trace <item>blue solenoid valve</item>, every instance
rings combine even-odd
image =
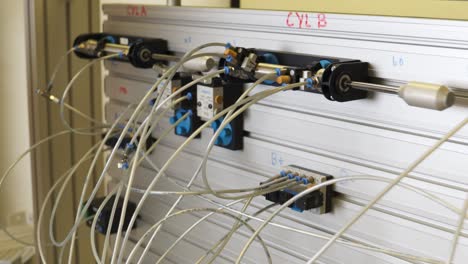
[[[226,147],[230,145],[233,140],[233,129],[231,124],[229,122],[222,130],[217,138],[215,143],[216,145]],[[212,123],[211,127],[212,127],[214,132],[216,132],[219,128],[224,119],[225,118],[221,118]]]
[[[189,113],[175,128],[175,132],[177,135],[184,136],[186,137],[190,135],[193,129],[193,114],[191,110],[187,110],[182,108],[178,108],[180,109],[175,110],[174,116],[170,118],[170,124],[174,124],[180,120],[185,114]]]

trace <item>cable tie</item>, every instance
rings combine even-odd
[[[186,96],[188,98],[186,99],[190,101],[191,99],[192,101],[193,95],[192,97],[192,93],[188,92]]]

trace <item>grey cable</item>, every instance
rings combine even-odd
[[[414,162],[403,172],[396,178],[369,203],[352,219],[346,224],[307,262],[310,264],[317,260],[334,242],[338,238],[366,213],[370,208],[374,205],[388,192],[420,164],[444,143],[449,139],[461,129],[468,123],[468,118],[466,118],[452,129],[443,137],[439,140],[428,150],[419,158]]]

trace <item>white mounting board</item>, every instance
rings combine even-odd
[[[110,19],[104,23],[104,32],[168,39],[170,50],[182,53],[207,42],[229,42],[239,46],[326,56],[350,58],[370,62],[372,78],[377,82],[396,84],[408,81],[419,81],[439,83],[450,86],[459,94],[464,94],[468,85],[468,22],[421,19],[326,14],[326,27],[318,27],[318,14],[308,13],[310,27],[288,26],[288,12],[145,6],[146,16],[131,16],[126,5],[105,5],[104,12]],[[214,147],[208,167],[209,176],[214,186],[220,188],[255,186],[264,179],[277,173],[282,165],[295,164],[339,177],[367,174],[393,178],[445,133],[468,114],[468,99],[458,99],[454,107],[441,112],[410,107],[395,95],[375,94],[368,99],[345,103],[329,102],[321,95],[299,92],[285,92],[269,98],[250,108],[246,113],[245,130],[250,133],[245,139],[245,150],[235,152]],[[458,216],[431,201],[401,188],[395,188],[372,210],[365,215],[344,237],[372,243],[413,254],[446,260]],[[413,172],[404,182],[418,186],[460,207],[465,196],[462,190],[468,188],[468,128],[465,128]],[[322,234],[331,234],[338,229],[383,187],[383,183],[354,181],[337,185],[335,190],[342,194],[336,200],[333,213],[319,216],[306,212],[286,211],[275,221]],[[111,99],[106,106],[106,119],[111,122],[126,104],[137,102],[156,79],[153,70],[138,70],[125,63],[107,62],[106,66],[110,73],[106,78],[105,93]],[[262,234],[270,247],[275,263],[304,263],[325,241],[274,228],[267,228]],[[192,263],[229,229],[230,220],[222,217],[215,217],[200,227],[169,255],[168,263]],[[212,130],[205,130],[200,138],[191,143],[168,171],[168,175],[184,183],[191,177],[212,134]],[[399,259],[335,244],[321,260],[325,263],[407,263]],[[160,237],[153,245],[146,262],[151,263],[201,214],[191,214],[174,220],[165,225]],[[164,214],[176,197],[151,198],[145,205],[139,227],[132,236],[133,241]],[[172,135],[162,141],[160,148],[152,154],[151,159],[160,166],[185,138]],[[243,229],[228,246],[218,263],[231,263],[246,240],[247,230]],[[466,263],[468,259],[468,229],[465,223],[454,263]],[[265,263],[265,257],[258,244],[254,244],[245,259],[245,263]],[[136,186],[144,187],[156,173],[142,168],[137,177]],[[188,198],[179,206],[184,209],[209,205],[197,198]],[[263,198],[256,198],[251,213],[268,204]],[[158,136],[169,124],[163,121],[153,136]],[[116,168],[109,173],[115,177],[123,177]],[[161,181],[160,188],[171,187],[170,183]],[[268,88],[259,87],[254,93]],[[197,180],[197,187],[204,184]]]

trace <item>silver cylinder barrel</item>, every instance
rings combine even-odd
[[[117,54],[121,53],[128,54],[129,49],[129,45],[122,45],[118,44],[106,43],[103,48],[102,50],[106,52],[108,54]],[[77,50],[79,50],[81,54],[82,53],[93,55],[96,50],[98,47],[98,41],[90,39],[78,45]]]
[[[446,86],[440,85],[417,82],[410,82],[400,87],[398,94],[407,104],[412,106],[425,108],[437,110],[443,110],[453,105],[455,100],[455,96]]]
[[[203,56],[186,61],[183,65],[184,70],[187,70],[193,72],[199,72],[197,71],[203,72],[208,71],[215,67],[217,64],[215,60],[212,57],[208,56]]]
[[[276,75],[277,73],[277,69],[279,69],[281,75],[282,74],[287,74],[287,70],[286,66],[273,64],[263,63],[258,63],[257,67],[255,70],[255,79],[259,79],[265,75],[274,75],[270,78],[268,78],[268,80],[275,81],[277,77]]]

